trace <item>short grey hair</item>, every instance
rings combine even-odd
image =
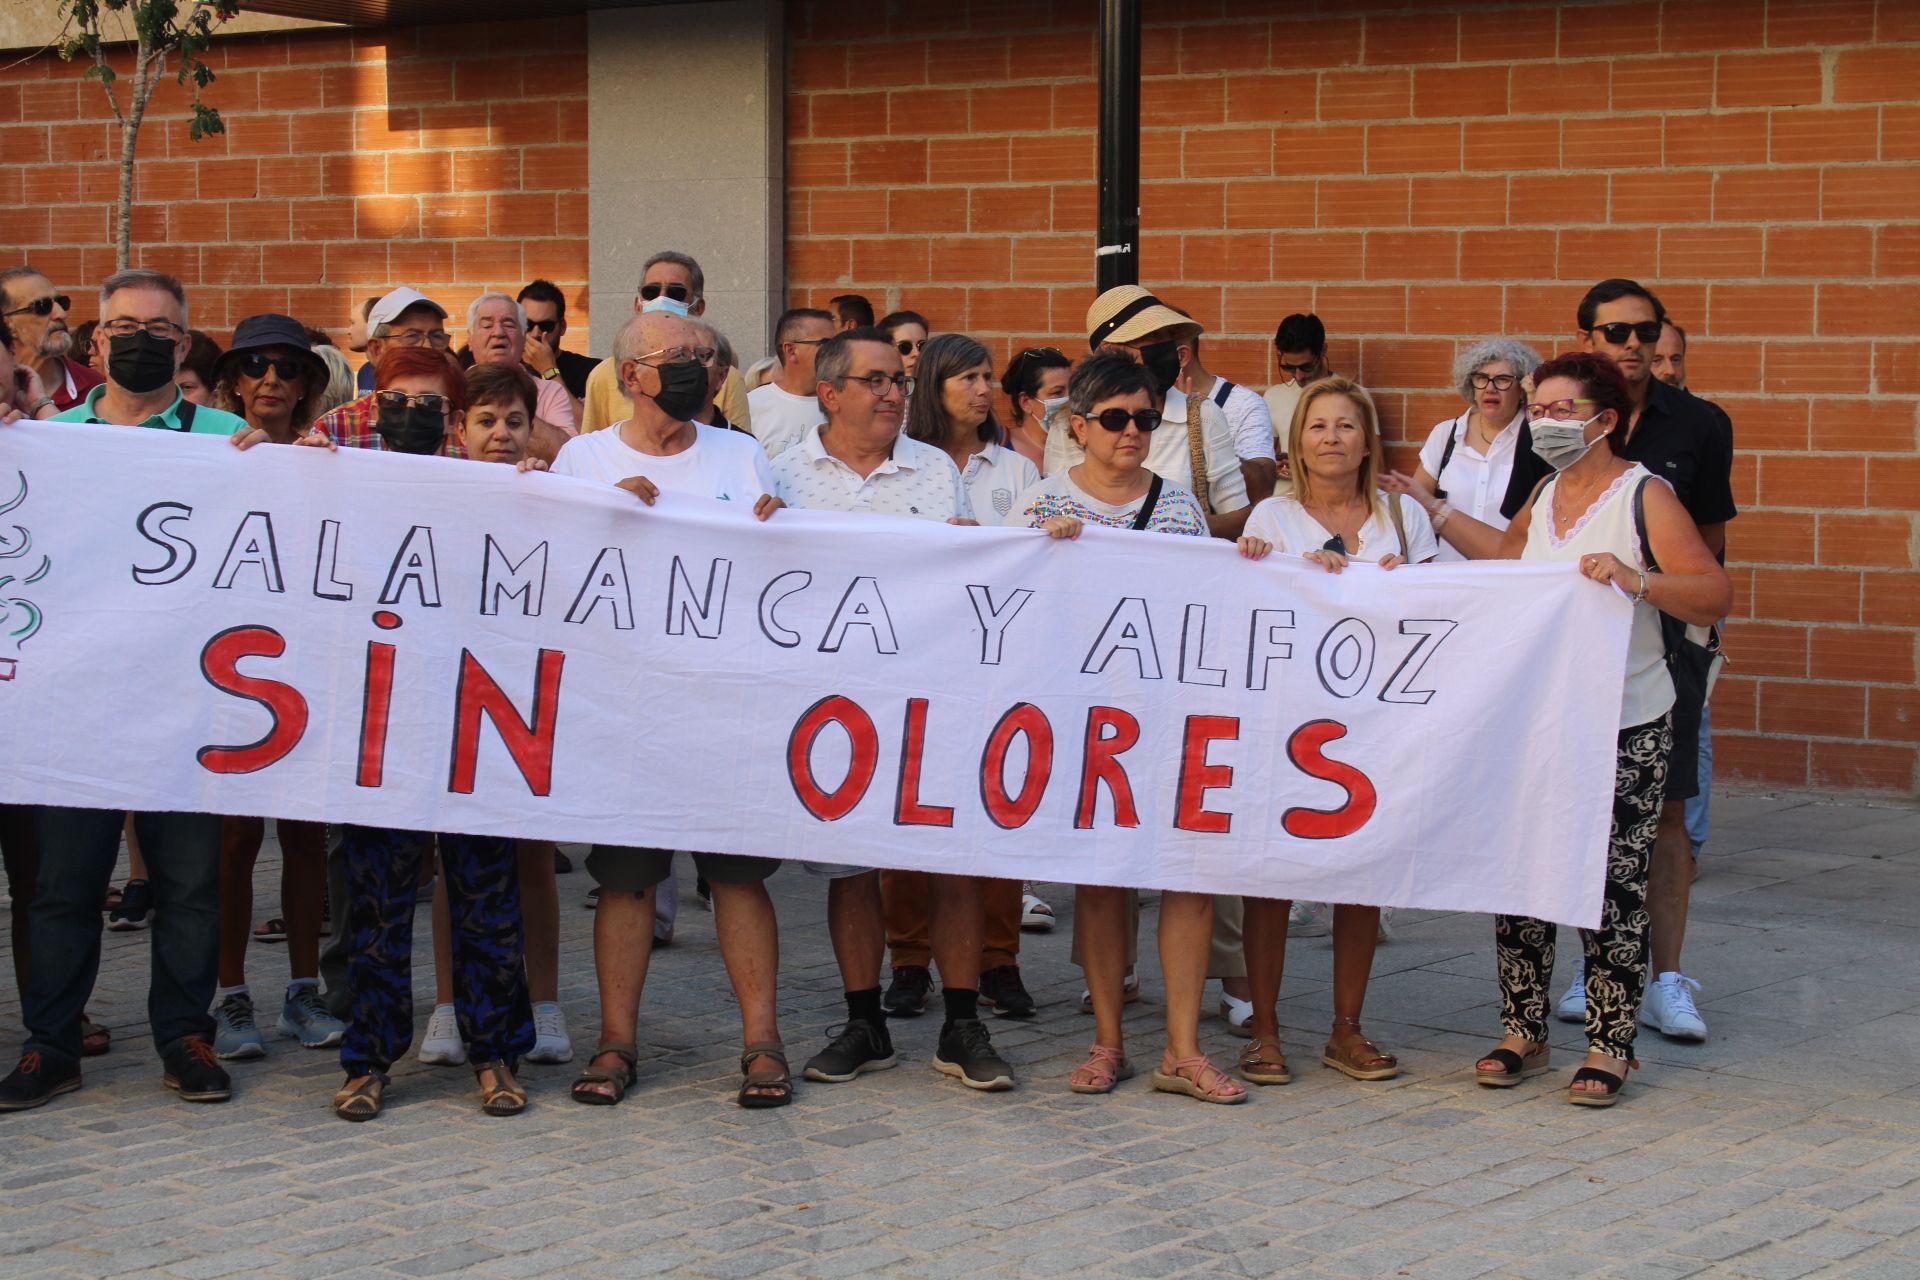
[[[45,273],[30,264],[24,263],[0,269],[0,291],[11,299],[11,290],[15,281],[30,278],[46,278]]]
[[[165,272],[142,268],[132,268],[112,274],[101,284],[99,298],[101,312],[103,316],[111,298],[117,292],[129,289],[152,289],[165,292],[175,299],[181,310],[181,326],[190,329],[186,291],[178,278]]]
[[[703,337],[707,345],[712,346],[716,352],[716,363],[727,370],[734,366],[735,353],[731,343],[721,332],[703,320],[688,317],[689,322],[693,325],[697,333]]]
[[[672,263],[685,268],[689,274],[692,292],[695,298],[704,297],[704,274],[699,264],[691,255],[675,250],[663,250],[651,255],[643,265],[642,279],[644,283],[645,274],[655,265],[662,263]]]
[[[1452,375],[1455,387],[1466,402],[1472,403],[1475,398],[1470,377],[1489,363],[1504,361],[1511,365],[1514,373],[1524,382],[1543,361],[1537,350],[1516,339],[1496,336],[1483,339],[1460,353],[1452,365]]]
[[[526,319],[523,305],[507,293],[495,291],[482,294],[473,300],[467,311],[466,324],[468,332],[472,333],[479,310],[486,303],[497,300],[506,302],[512,307],[518,325],[523,333],[526,331]]]
[[[869,342],[892,348],[884,334],[876,328],[858,327],[835,334],[818,346],[815,359],[815,386],[822,382],[838,384],[850,376],[854,363],[854,347],[856,343]],[[822,413],[827,410],[822,403]]]
[[[644,318],[642,314],[636,313],[624,323],[616,335],[612,353],[617,372],[619,364],[629,360],[635,360],[645,353],[645,345],[641,336]]]

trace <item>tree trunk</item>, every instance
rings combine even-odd
[[[116,235],[116,271],[125,271],[130,264],[130,244],[134,173],[138,136],[142,120],[157,79],[157,72],[152,63],[149,43],[143,38],[137,46],[134,83],[127,112],[121,121],[121,148]]]

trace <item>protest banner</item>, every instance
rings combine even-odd
[[[1565,565],[1355,566],[1337,577],[1287,555],[1253,564],[1224,542],[1091,528],[1075,543],[1029,531],[787,510],[758,524],[745,504],[666,496],[649,509],[625,493],[578,480],[459,460],[265,446],[241,454],[222,439],[78,424],[21,424],[0,433],[0,706],[8,748],[0,800],[133,809],[191,810],[751,854],[1022,878],[1532,915],[1592,926],[1600,914],[1629,605]]]

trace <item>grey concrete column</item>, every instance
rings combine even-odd
[[[725,0],[721,2],[594,10],[588,15],[591,351],[608,356],[614,335],[628,318],[644,260],[655,251],[674,248],[696,257],[705,272],[707,321],[728,335],[744,364],[767,353],[784,294],[784,18],[781,0]]]

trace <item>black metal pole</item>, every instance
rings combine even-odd
[[[1100,292],[1121,284],[1136,284],[1139,278],[1140,0],[1102,0],[1099,32],[1100,44],[1099,84],[1100,104],[1098,145],[1099,191],[1096,278]]]

